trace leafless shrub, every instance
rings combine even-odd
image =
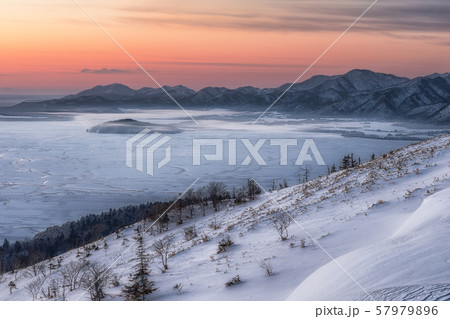
[[[368,207],[371,209],[384,204],[385,202],[385,201],[380,199],[381,200],[379,200],[375,203],[371,205],[373,206]]]
[[[121,276],[117,275],[118,274],[114,274],[111,276],[111,280],[110,280],[112,287],[119,287],[121,284]]]
[[[233,241],[231,239],[229,235],[227,235],[219,241],[218,245],[218,249],[217,253],[225,252],[226,251],[233,245]]]
[[[300,247],[303,248],[307,247],[306,246],[306,243],[305,239],[301,239],[300,243]]]
[[[261,268],[265,271],[268,276],[271,276],[273,273],[273,268],[270,262],[269,261],[265,261],[262,259],[256,262],[258,263],[258,264],[260,268]]]
[[[208,225],[211,229],[216,230],[220,227],[219,226],[216,219],[216,215],[213,216],[213,221]]]
[[[232,278],[232,279],[225,283],[226,286],[229,287],[240,284],[241,283],[240,276],[238,275]]]
[[[184,294],[183,293],[182,288],[183,290],[183,285],[180,283],[176,284],[173,288],[173,289],[178,291],[176,292],[180,295]]]
[[[276,229],[280,237],[280,240],[283,241],[287,239],[288,237],[288,227],[290,226],[291,220],[290,216],[284,213],[278,213],[272,220],[272,224],[275,229]]]
[[[407,189],[405,195],[404,194],[404,199],[408,199],[408,198],[412,197],[413,192]]]
[[[185,241],[186,240],[190,240],[196,237],[197,237],[196,229],[195,226],[191,226],[184,228]]]

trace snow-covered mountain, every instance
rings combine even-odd
[[[450,231],[450,135],[447,134],[397,150],[352,169],[344,170],[295,186],[262,194],[254,201],[239,205],[228,203],[217,212],[209,210],[204,217],[199,210],[194,211],[195,217],[178,226],[172,220],[168,231],[159,233],[154,229],[143,236],[150,256],[149,265],[151,271],[150,278],[158,289],[147,298],[154,300],[353,300],[450,300],[450,247],[448,243]],[[106,288],[105,300],[124,300],[122,289],[127,283],[136,261],[135,229],[137,224],[83,248],[71,251],[53,260],[43,262],[36,276],[32,268],[22,270],[15,274],[4,274],[0,281],[0,300],[29,300],[33,297],[26,289],[40,277],[42,293],[37,292],[37,299],[45,299],[44,293],[56,291],[54,299],[62,299],[62,275],[75,262],[99,263],[111,268],[114,278]],[[153,248],[154,243],[168,235],[173,237],[168,253],[168,269],[163,271],[162,261]],[[292,216],[286,240],[282,241],[272,222],[274,218]],[[65,298],[71,300],[88,300],[90,295],[76,284],[74,290],[64,289]],[[233,243],[226,251],[218,252],[218,242],[228,236]],[[241,282],[229,287],[224,284],[238,276]],[[188,236],[188,230],[195,226],[196,236]],[[7,287],[10,282],[15,283],[15,289]]]
[[[400,119],[408,119],[449,123],[450,119],[450,73],[436,74],[410,79],[389,74],[377,73],[367,70],[353,70],[345,74],[333,76],[315,76],[303,82],[295,84],[276,104],[274,111],[292,112],[299,116],[334,116]],[[74,111],[88,107],[90,111],[95,111],[96,106],[100,112],[106,107],[110,109],[133,107],[174,107],[176,103],[161,89],[145,88],[134,90],[119,83],[105,86],[97,86],[88,90],[56,100],[20,104],[14,107],[2,110],[2,112],[28,112],[39,111],[53,112]],[[248,86],[235,89],[229,89],[221,87],[207,87],[196,92],[183,86],[163,87],[166,91],[184,106],[192,108],[199,107],[209,107],[240,108],[245,107],[249,110],[264,110],[276,100],[291,84],[285,84],[277,88],[260,89]]]
[[[107,98],[117,98],[130,97],[136,95],[136,91],[122,84],[116,83],[111,85],[103,86],[96,86],[90,89],[81,92],[77,94],[64,97],[64,99],[73,99],[81,97],[91,96],[95,96]]]

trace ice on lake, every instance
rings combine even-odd
[[[225,182],[230,188],[242,186],[248,178],[254,178],[266,188],[270,188],[275,178],[277,186],[285,178],[290,186],[297,182],[307,166],[312,176],[323,175],[327,173],[327,166],[318,166],[315,161],[307,162],[301,167],[294,165],[304,139],[313,139],[327,165],[338,164],[344,154],[353,153],[363,161],[369,159],[372,153],[378,155],[414,142],[410,140],[387,140],[360,138],[344,138],[336,130],[357,131],[382,135],[397,132],[405,134],[427,134],[427,131],[414,130],[397,126],[384,122],[343,121],[318,121],[290,120],[274,116],[255,125],[250,125],[256,114],[233,112],[223,110],[197,111],[193,114],[199,121],[199,127],[178,111],[155,110],[147,112],[138,111],[130,114],[76,114],[71,121],[28,121],[22,118],[16,120],[0,121],[0,238],[15,240],[30,236],[50,226],[77,219],[89,213],[97,213],[113,208],[155,200],[174,198],[199,177],[198,187],[216,179]],[[126,118],[162,124],[175,122],[184,132],[171,135],[172,161],[151,176],[126,166],[125,145],[131,135],[87,133],[87,129],[104,122]],[[203,158],[201,166],[192,166],[192,141],[196,138],[224,139],[224,161],[207,161]],[[257,165],[253,159],[249,165],[240,165],[249,154],[240,139],[249,139],[254,144],[259,139],[267,139],[259,151],[268,165]],[[275,138],[299,139],[298,147],[289,146],[288,165],[279,166],[279,147],[271,146],[269,140]],[[228,143],[230,139],[237,140],[237,165],[228,165]],[[214,151],[204,148],[205,153]]]

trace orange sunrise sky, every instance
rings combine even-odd
[[[315,1],[283,0],[208,0],[123,1],[115,0],[77,0],[161,85],[183,85],[196,89],[208,86],[224,86],[232,88],[248,85],[259,87],[277,87],[288,82],[292,82],[371,4],[372,0]],[[71,93],[97,85],[119,82],[134,88],[157,86],[90,18],[73,0],[1,0],[0,8],[0,93],[53,93],[62,94]],[[316,74],[340,74],[356,68],[361,68],[410,77],[450,71],[450,50],[449,7],[448,0],[413,0],[395,1],[379,0],[327,53],[301,80],[306,79]]]

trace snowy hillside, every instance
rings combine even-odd
[[[205,218],[200,211],[195,211],[195,217],[178,226],[171,222],[169,231],[159,234],[153,229],[144,235],[144,240],[151,258],[149,279],[155,282],[156,291],[148,296],[148,300],[290,300],[413,300],[417,299],[450,300],[450,178],[450,135],[444,135],[398,150],[352,169],[342,171],[299,185],[260,195],[257,200],[240,205],[228,204],[217,212],[207,211]],[[63,275],[74,262],[111,265],[112,278],[106,287],[106,300],[124,300],[123,290],[136,263],[135,225],[91,245],[89,249],[77,249],[51,261],[44,262],[39,269],[28,268],[13,274],[5,274],[0,280],[0,300],[33,300],[29,284],[40,281],[36,299],[90,300],[89,296],[75,279],[72,292],[66,283],[63,288]],[[168,268],[164,273],[160,257],[155,251],[152,244],[168,235],[174,236],[169,251]],[[282,241],[272,223],[273,218],[291,215],[296,220],[289,223],[287,240]],[[218,242],[228,235],[233,243],[226,251],[218,253]],[[228,287],[224,284],[237,276],[241,283]],[[195,225],[196,236],[189,238],[188,228]],[[7,286],[12,281],[16,287]]]

